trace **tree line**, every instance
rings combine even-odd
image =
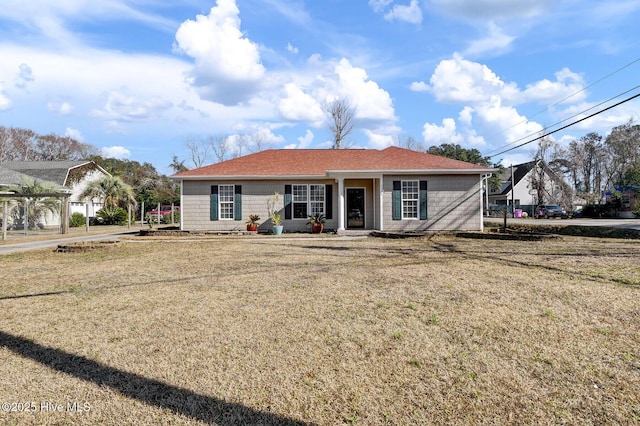
[[[610,133],[605,137],[595,132],[591,132],[570,142],[565,146],[546,138],[539,142],[535,158],[545,161],[556,174],[564,177],[570,188],[577,198],[588,204],[599,204],[603,202],[603,195],[605,191],[612,190],[616,188],[638,192],[640,188],[640,125],[634,125],[631,121],[625,124],[614,127]]]
[[[119,178],[133,189],[137,205],[145,204],[145,210],[149,210],[155,207],[158,203],[166,205],[180,202],[179,186],[165,175],[161,175],[151,163],[109,158],[105,158],[99,154],[99,149],[93,145],[80,142],[71,137],[52,134],[41,135],[29,129],[0,126],[0,164],[10,161],[93,161],[112,175]]]

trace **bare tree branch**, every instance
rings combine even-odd
[[[333,134],[333,149],[340,149],[344,146],[345,140],[352,131],[354,127],[355,110],[346,99],[336,99],[325,107],[326,112],[330,115],[329,129]]]
[[[211,148],[209,143],[207,141],[193,137],[189,137],[184,142],[185,146],[189,152],[190,156],[195,168],[199,168],[208,163],[210,156],[210,152]]]

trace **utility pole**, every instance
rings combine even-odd
[[[515,189],[514,172],[514,168],[512,163],[510,167],[511,169],[511,206],[513,217],[515,217],[515,201],[514,203],[515,197]]]

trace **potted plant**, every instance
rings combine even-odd
[[[267,204],[267,208],[269,216],[272,222],[273,226],[272,230],[274,235],[279,235],[283,232],[283,227],[281,223],[281,216],[277,209],[277,205],[279,201],[280,195],[278,192],[275,192],[273,196],[268,199]]]
[[[313,215],[309,216],[309,222],[307,222],[308,226],[309,224],[311,225],[312,233],[322,233],[323,231],[324,225],[326,221],[325,216],[322,214],[316,214],[318,215]]]
[[[252,214],[250,216],[249,214],[249,219],[246,223],[247,227],[247,231],[255,233],[257,233],[258,226],[258,222],[260,219],[259,215]]]

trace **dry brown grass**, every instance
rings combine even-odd
[[[540,243],[498,242],[437,237],[417,240],[280,239],[273,237],[216,238],[188,241],[133,240],[112,249],[70,254],[43,251],[0,256],[2,283],[0,287],[0,402],[36,402],[35,413],[0,412],[1,424],[366,424],[630,424],[640,422],[640,246],[637,242],[570,238]],[[46,401],[66,406],[67,402],[88,403],[90,412],[42,412],[40,404]]]

